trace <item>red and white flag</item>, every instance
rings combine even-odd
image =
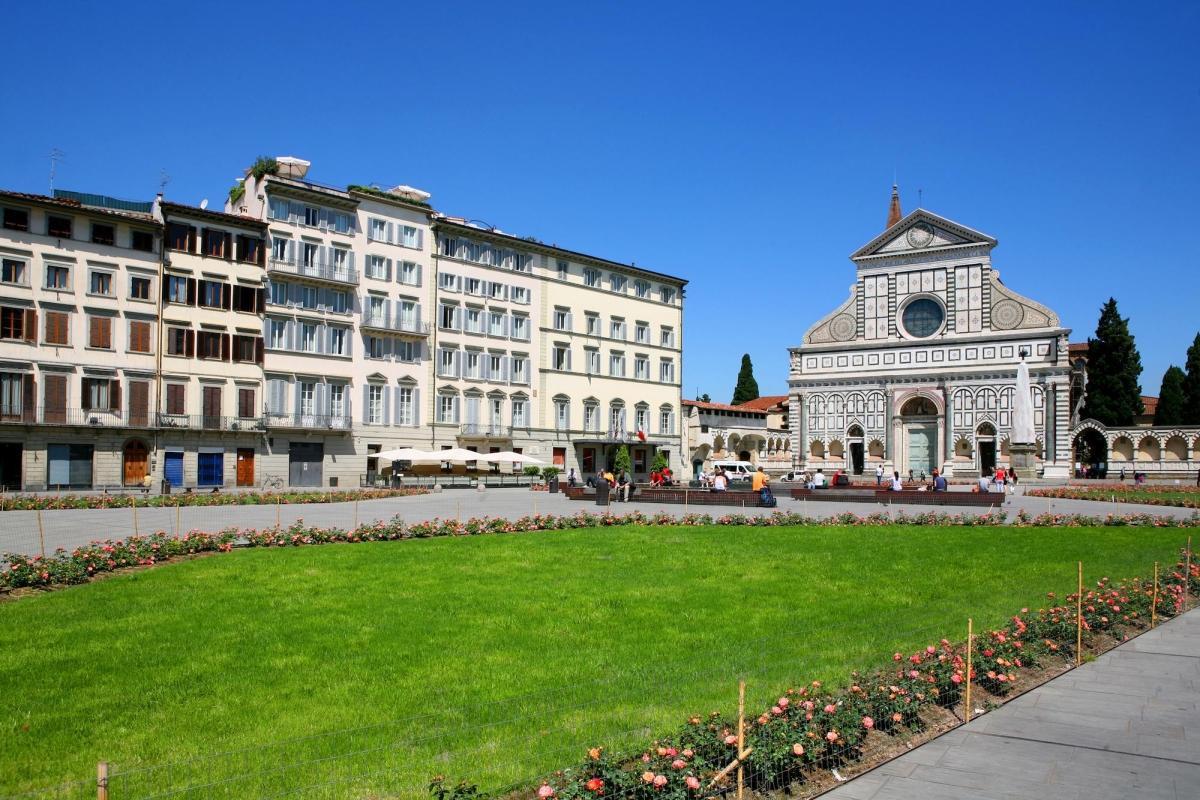
[[[641,442],[645,442],[647,437],[643,427],[639,424],[637,428],[636,434],[638,438]]]

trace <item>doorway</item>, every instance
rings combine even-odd
[[[238,448],[236,452],[236,485],[240,487],[250,487],[255,485],[255,450],[252,448]]]
[[[852,441],[850,444],[851,468],[854,475],[861,475],[864,471],[864,445],[862,441]]]
[[[323,444],[317,443],[291,442],[289,446],[289,485],[304,487],[320,487],[323,483],[322,467],[323,463]]]
[[[0,443],[0,490],[9,491],[19,491],[22,487],[23,444],[14,442]]]
[[[123,456],[123,482],[125,486],[141,486],[148,472],[148,448],[142,441],[134,439],[125,445]]]
[[[994,439],[979,441],[980,467],[980,472],[981,476],[990,476],[994,472],[996,465],[996,447]]]

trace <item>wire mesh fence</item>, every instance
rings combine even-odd
[[[877,616],[811,624],[798,609],[794,627],[722,650],[701,632],[677,661],[643,666],[605,665],[604,676],[478,703],[451,686],[429,687],[423,712],[157,764],[104,763],[96,776],[7,797],[34,800],[285,797],[326,799],[428,797],[434,776],[450,776],[431,788],[457,799],[477,785],[494,794],[608,798],[661,796],[700,797],[736,791],[814,793],[941,731],[954,727],[1046,676],[1082,662],[1086,648],[1100,650],[1181,610],[1200,586],[1186,532],[1179,532],[1182,565],[1155,566],[1133,590],[1110,588],[1111,569],[1105,563],[1067,563],[1050,584],[1034,587],[1015,571],[961,587],[955,610],[936,622],[907,626],[905,603]],[[1017,649],[996,635],[1035,627],[1041,641],[1031,635]],[[836,590],[873,592],[869,575],[861,585]],[[1166,585],[1173,571],[1192,578]],[[913,596],[906,603],[916,607],[925,599]],[[962,557],[948,549],[946,559]]]

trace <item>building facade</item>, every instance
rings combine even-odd
[[[80,489],[166,483],[189,488],[256,486],[273,477],[293,486],[356,486],[390,470],[371,455],[392,448],[516,450],[567,469],[588,473],[610,465],[620,445],[629,445],[636,475],[645,477],[658,451],[679,468],[684,280],[561,248],[438,213],[428,203],[429,195],[411,187],[326,186],[307,179],[308,161],[283,158],[249,169],[221,212],[158,199],[144,204],[61,191],[54,197],[2,192],[0,238],[0,484],[7,490]]]
[[[921,209],[901,218],[896,192],[887,230],[850,256],[857,270],[849,298],[805,333],[802,345],[790,349],[789,406],[793,459],[796,468],[844,469],[855,475],[882,468],[929,475],[934,468],[958,477],[985,474],[1007,462],[1017,362],[1023,357],[1030,366],[1040,474],[1050,478],[1068,478],[1071,462],[1068,333],[1052,310],[1005,287],[990,259],[997,239]]]
[[[684,412],[684,448],[693,478],[712,470],[715,461],[739,460],[762,466],[768,474],[783,474],[792,468],[790,435],[787,429],[788,397],[783,395],[762,397],[739,405],[687,400],[682,401]]]

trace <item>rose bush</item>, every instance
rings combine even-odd
[[[0,500],[0,511],[25,510],[97,509],[139,507],[214,506],[239,505],[336,503],[401,497],[428,494],[430,490],[420,487],[404,487],[393,489],[378,489],[323,491],[282,491],[278,492],[260,491],[139,496],[135,494],[68,495],[54,496],[19,495],[7,496]]]

